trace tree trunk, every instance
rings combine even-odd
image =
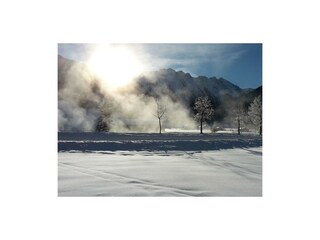
[[[201,118],[200,125],[200,134],[203,134],[203,122]]]
[[[159,117],[159,134],[161,134],[161,119]]]
[[[240,119],[239,118],[237,119],[238,123],[238,135],[240,135]]]
[[[259,132],[260,137],[262,134],[262,125],[260,125]]]

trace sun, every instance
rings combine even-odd
[[[87,63],[89,67],[105,84],[108,88],[117,89],[127,86],[134,78],[144,71],[144,65],[139,60],[137,55],[131,50],[122,45],[123,46],[109,45],[97,45],[93,51]]]

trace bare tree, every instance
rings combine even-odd
[[[159,134],[161,134],[162,130],[161,120],[164,116],[166,111],[166,109],[164,105],[160,103],[159,99],[155,99],[157,107],[155,115],[154,113],[153,115],[158,118],[159,126]]]
[[[214,111],[213,106],[211,102],[207,96],[203,97],[198,97],[195,102],[194,106],[194,110],[196,111],[195,117],[194,115],[195,120],[199,122],[200,124],[200,134],[204,133],[203,132],[203,123],[209,120],[213,117]]]
[[[259,127],[259,134],[262,135],[262,99],[261,95],[257,97],[253,100],[253,101],[249,107],[248,114],[252,123],[256,126]]]
[[[236,103],[232,108],[232,115],[234,119],[235,120],[237,125],[238,135],[242,134],[241,133],[241,128],[244,123],[246,114],[244,110],[244,108],[242,104]]]

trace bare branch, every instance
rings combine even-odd
[[[159,122],[159,133],[161,134],[162,127],[161,124],[161,118],[165,115],[166,111],[166,108],[160,103],[159,99],[155,99],[157,110],[156,108],[156,113],[154,114],[153,115],[158,118]]]

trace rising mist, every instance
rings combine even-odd
[[[156,111],[156,98],[166,107],[166,111],[163,121],[163,128],[176,128],[193,129],[196,127],[190,111],[185,105],[163,94],[167,89],[157,89],[158,94],[148,95],[140,91],[136,82],[138,78],[135,79],[127,85],[117,89],[108,86],[101,77],[94,74],[85,64],[69,60],[59,56],[58,59],[58,131],[95,131],[98,118],[103,114],[108,115],[109,125],[110,131],[117,132],[137,131],[140,132],[158,132],[158,124],[157,119],[154,115]]]

